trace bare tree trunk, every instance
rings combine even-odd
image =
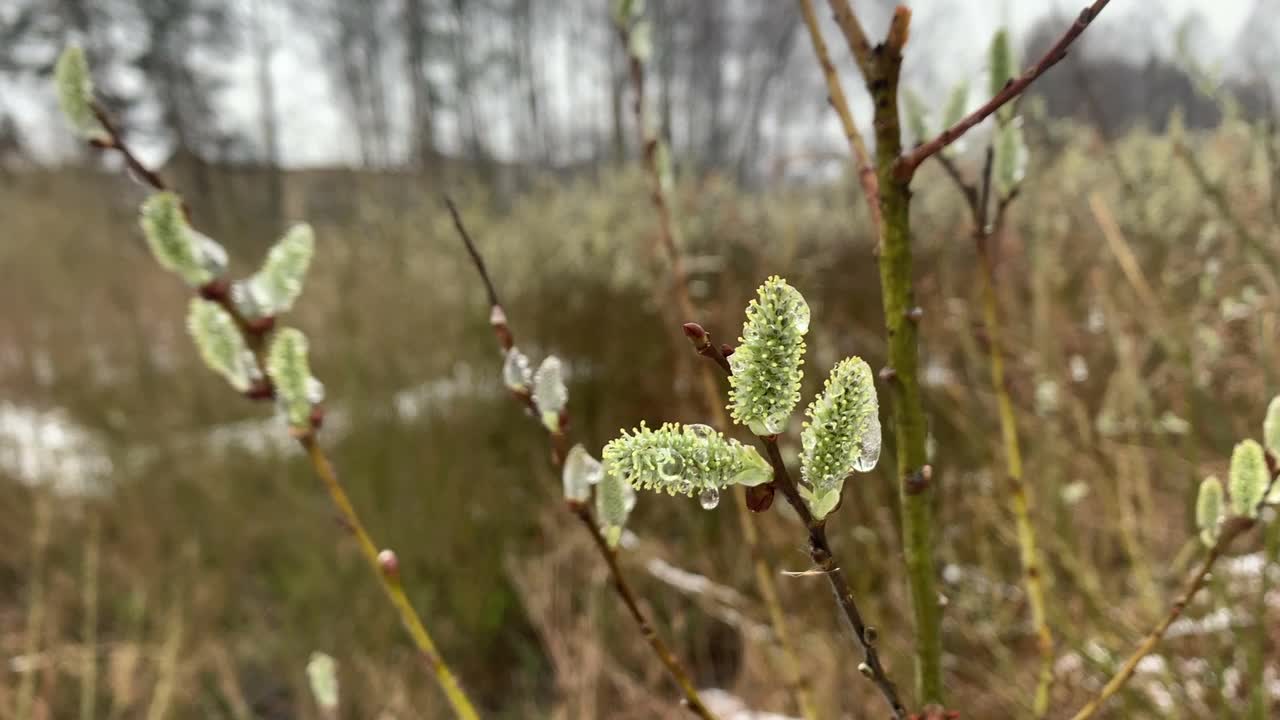
[[[274,41],[268,29],[269,23],[262,16],[263,5],[262,0],[255,0],[253,7],[253,17],[255,26],[254,41],[254,51],[259,112],[259,119],[263,148],[262,160],[267,182],[267,207],[271,219],[276,225],[280,222],[283,210],[283,178],[280,171],[279,126],[276,111],[276,89],[271,66],[274,50]]]
[[[406,54],[406,73],[411,95],[410,142],[410,162],[416,162],[420,168],[429,167],[435,156],[434,112],[430,88],[425,72],[427,31],[424,16],[423,0],[404,0],[404,23]]]

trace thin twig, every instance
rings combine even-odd
[[[567,506],[583,523],[609,569],[613,588],[639,627],[642,635],[660,661],[683,696],[685,705],[697,716],[706,720],[715,720],[716,716],[703,703],[689,674],[655,630],[640,608],[612,549],[601,532],[590,506],[582,503],[570,502]],[[491,318],[502,314],[503,324],[498,338],[507,340],[504,351],[514,346],[514,336],[497,301],[498,295],[490,280],[482,257],[466,229],[460,214],[451,198],[446,196],[445,201],[452,215],[456,229],[485,285],[491,304]],[[562,472],[569,443],[567,435],[562,429],[568,425],[568,413],[561,411],[562,431],[548,432],[548,439],[552,447],[552,466],[558,472]],[[536,405],[528,391],[512,392],[515,399],[538,416]]]
[[[392,573],[379,557],[379,551],[366,531],[337,476],[332,464],[316,440],[315,427],[308,431],[298,434],[297,438],[339,512],[343,526],[355,537],[364,557],[390,600],[420,654],[426,660],[455,714],[461,720],[478,720],[479,716],[473,704],[440,654],[404,591],[397,570]],[[216,302],[231,315],[253,354],[263,378],[267,378],[265,356],[265,337],[274,325],[270,317],[265,322],[248,320],[230,298],[229,286],[223,279],[198,289],[199,294],[206,299]],[[119,151],[132,172],[158,192],[170,189],[157,173],[144,165],[129,146],[119,128],[101,106],[94,102],[92,106],[95,114],[108,134],[108,139],[90,142],[95,148]],[[250,390],[248,396],[254,399],[270,399],[273,393],[268,379],[263,384]],[[182,209],[189,221],[190,214],[184,199]],[[317,407],[316,422],[321,417]]]
[[[625,21],[617,23],[619,38],[629,57],[629,71],[634,93],[633,116],[643,153],[643,162],[651,190],[650,197],[659,221],[659,236],[671,269],[671,286],[675,301],[673,321],[695,317],[696,311],[689,289],[688,277],[678,238],[678,230],[658,159],[661,140],[648,120],[646,110],[646,77],[644,59],[631,52],[631,25]],[[757,587],[767,608],[774,631],[773,638],[781,660],[783,680],[805,720],[818,720],[819,714],[797,656],[768,563],[760,547],[759,534],[752,511],[756,506],[743,488],[735,485],[732,492],[744,543],[754,568]],[[703,400],[715,426],[722,429],[728,426],[722,395],[713,370],[700,363],[697,368]],[[862,174],[863,189],[868,189],[872,215],[878,223],[878,205],[874,200],[875,176]],[[857,137],[856,126],[850,124],[847,130]],[[664,305],[670,317],[672,309]]]
[[[1033,65],[1017,78],[1012,80],[998,93],[983,105],[942,132],[933,139],[902,155],[897,162],[895,172],[900,179],[909,180],[921,163],[958,139],[973,127],[1022,93],[1039,77],[1065,57],[1069,47],[1107,5],[1110,0],[1097,0],[1083,10],[1053,46]]]
[[[907,711],[899,697],[894,683],[889,679],[878,654],[876,630],[869,630],[863,619],[851,589],[827,539],[824,522],[815,518],[804,501],[781,456],[776,436],[757,436],[774,471],[774,485],[781,491],[808,531],[810,556],[815,566],[828,581],[854,638],[863,652],[864,662],[860,669],[877,687],[891,708],[894,717],[901,720],[907,717]],[[689,331],[690,325],[701,331],[701,326],[691,323],[686,328],[686,332],[698,353],[710,360],[730,376],[732,371],[722,350],[709,341],[700,343],[695,333]],[[702,337],[709,338],[703,330]]]
[[[1189,578],[1182,593],[1174,602],[1167,613],[1143,639],[1099,693],[1075,714],[1070,720],[1085,720],[1094,716],[1106,701],[1122,688],[1133,675],[1142,659],[1155,649],[1170,626],[1183,612],[1197,593],[1203,588],[1215,563],[1224,553],[1235,539],[1256,524],[1254,520],[1238,516],[1230,519],[1223,528],[1220,537],[1209,551],[1199,567]]]
[[[828,89],[828,99],[840,119],[844,133],[853,153],[860,184],[867,203],[874,231],[878,240],[881,222],[879,199],[879,185],[871,159],[862,135],[858,129],[836,70],[821,31],[811,0],[797,0]],[[842,7],[852,16],[847,4],[837,3],[832,5]],[[841,18],[841,13],[837,12],[837,18]]]

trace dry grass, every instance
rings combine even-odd
[[[33,679],[35,717],[73,717],[81,705],[85,558],[91,518],[101,521],[96,660],[98,717],[316,718],[302,669],[314,649],[339,659],[345,717],[441,717],[445,711],[306,469],[291,450],[206,440],[216,426],[265,418],[203,370],[182,333],[183,292],[145,257],[133,217],[140,194],[115,177],[68,169],[5,178],[0,296],[0,398],[24,407],[61,408],[96,440],[112,463],[105,498],[57,497],[40,579],[31,575],[35,494],[6,474],[0,550],[0,718],[12,708],[24,676]],[[1076,707],[1154,618],[1188,563],[1189,508],[1202,475],[1223,472],[1233,442],[1259,433],[1264,405],[1278,389],[1273,353],[1280,289],[1182,167],[1167,139],[1136,134],[1106,149],[1063,126],[1042,147],[999,253],[1012,382],[1049,571],[1051,619],[1061,645],[1053,717]],[[319,256],[297,324],[315,338],[316,368],[345,420],[327,434],[359,509],[383,542],[398,549],[407,588],[467,686],[494,717],[671,717],[670,688],[604,585],[604,569],[562,517],[539,435],[501,396],[481,291],[431,191],[416,178],[291,178],[289,208],[316,210]],[[662,324],[661,259],[646,255],[653,227],[640,178],[626,174],[541,189],[504,206],[471,189],[469,219],[533,356],[555,350],[575,370],[570,393],[577,434],[595,450],[622,425],[693,418],[683,336]],[[975,719],[1024,715],[1034,684],[1035,641],[1027,626],[982,342],[974,261],[961,205],[933,167],[916,184],[926,390],[941,496],[947,678],[953,704]],[[883,357],[877,278],[862,205],[851,185],[746,195],[714,179],[676,194],[703,324],[721,339],[737,336],[743,303],[765,274],[784,274],[814,306],[807,392],[840,356]],[[644,546],[627,560],[653,616],[704,685],[727,688],[760,709],[790,710],[754,628],[763,616],[729,507],[708,514],[692,503],[646,496],[631,524]],[[1274,666],[1276,624],[1258,617],[1256,577],[1223,572],[1189,615],[1230,607],[1228,629],[1175,636],[1110,710],[1118,717],[1199,717],[1242,715],[1251,689],[1248,658],[1260,640]],[[851,484],[831,537],[881,633],[891,674],[909,686],[908,632],[891,474],[884,468]],[[823,707],[859,717],[878,702],[835,637],[836,621],[817,578],[778,578],[802,657]],[[1260,238],[1276,237],[1263,157],[1249,135],[1233,125],[1192,143],[1211,176],[1222,179],[1236,217]],[[260,255],[281,225],[237,208],[246,180],[215,177],[215,199],[193,199],[197,223],[212,227],[245,263]],[[644,572],[651,556],[741,591],[740,607],[678,589]],[[761,519],[763,541],[777,569],[804,570],[807,558],[783,509]],[[38,653],[23,657],[29,594],[44,586]],[[1116,152],[1144,191],[1128,198],[1100,153]]]

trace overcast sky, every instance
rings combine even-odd
[[[995,28],[1006,23],[1014,34],[1015,48],[1035,21],[1049,12],[1070,19],[1084,6],[1082,0],[917,0],[907,3],[914,9],[914,45],[910,45],[905,70],[907,83],[918,91],[935,92],[966,75],[981,72],[986,44]],[[281,127],[283,161],[292,167],[357,161],[356,147],[340,141],[346,129],[342,116],[328,109],[337,105],[327,74],[318,69],[320,48],[306,37],[289,37],[278,27],[283,40],[271,66],[278,85],[277,105]],[[1090,41],[1103,50],[1143,57],[1152,52],[1166,56],[1171,50],[1175,32],[1191,11],[1197,10],[1197,49],[1207,64],[1222,63],[1257,0],[1114,0],[1090,32]],[[0,106],[15,113],[28,144],[43,158],[55,158],[67,152],[71,142],[58,123],[49,122],[55,106],[50,88],[39,84],[6,85],[0,82]],[[552,49],[544,55],[547,104],[551,113],[581,112],[582,103],[600,109],[606,101],[604,68],[582,70],[556,57],[564,49]],[[219,111],[229,126],[256,128],[257,104],[252,63],[248,57],[230,58],[226,65],[230,82],[219,101]],[[487,127],[489,146],[501,156],[510,150],[512,140],[503,127]],[[869,112],[863,98],[855,98],[855,111],[864,122]],[[832,116],[827,131],[838,140],[838,129]],[[808,53],[807,43],[797,44],[796,53]],[[163,148],[147,148],[153,156],[163,155]],[[447,139],[452,134],[446,126],[440,134]],[[775,2],[783,0],[750,0],[754,2]]]

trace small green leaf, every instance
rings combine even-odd
[[[269,348],[267,362],[269,374],[275,385],[277,398],[292,428],[303,430],[311,428],[311,413],[313,405],[322,401],[323,387],[311,374],[308,357],[308,343],[304,334],[295,328],[283,328],[276,333]]]
[[[72,44],[64,49],[55,66],[54,75],[60,107],[70,126],[83,140],[109,141],[109,134],[98,119],[92,108],[93,96],[93,83],[83,49]]]
[[[247,392],[258,373],[255,361],[245,342],[242,334],[231,315],[216,303],[195,297],[190,303],[187,319],[187,327],[205,364],[212,370],[223,376],[236,391]]]
[[[1256,518],[1259,505],[1267,488],[1269,477],[1264,452],[1261,445],[1252,439],[1248,439],[1237,444],[1232,453],[1229,472],[1229,485],[1232,511],[1237,515]]]
[[[740,344],[729,358],[732,374],[730,378],[730,407],[734,421],[748,427],[758,436],[776,435],[784,431],[800,396],[800,385],[803,375],[801,368],[806,347],[804,340],[810,321],[810,312],[802,294],[777,276],[768,279],[748,306]]]
[[[191,288],[201,287],[216,279],[225,272],[227,260],[226,252],[218,243],[191,228],[185,217],[180,198],[172,192],[159,192],[149,197],[141,207],[140,223],[149,247],[157,262],[167,269],[178,274]]]
[[[1201,482],[1197,498],[1196,509],[1196,519],[1201,538],[1205,545],[1210,547],[1216,543],[1218,537],[1220,524],[1223,518],[1223,491],[1222,486],[1217,477],[1211,476]]]

